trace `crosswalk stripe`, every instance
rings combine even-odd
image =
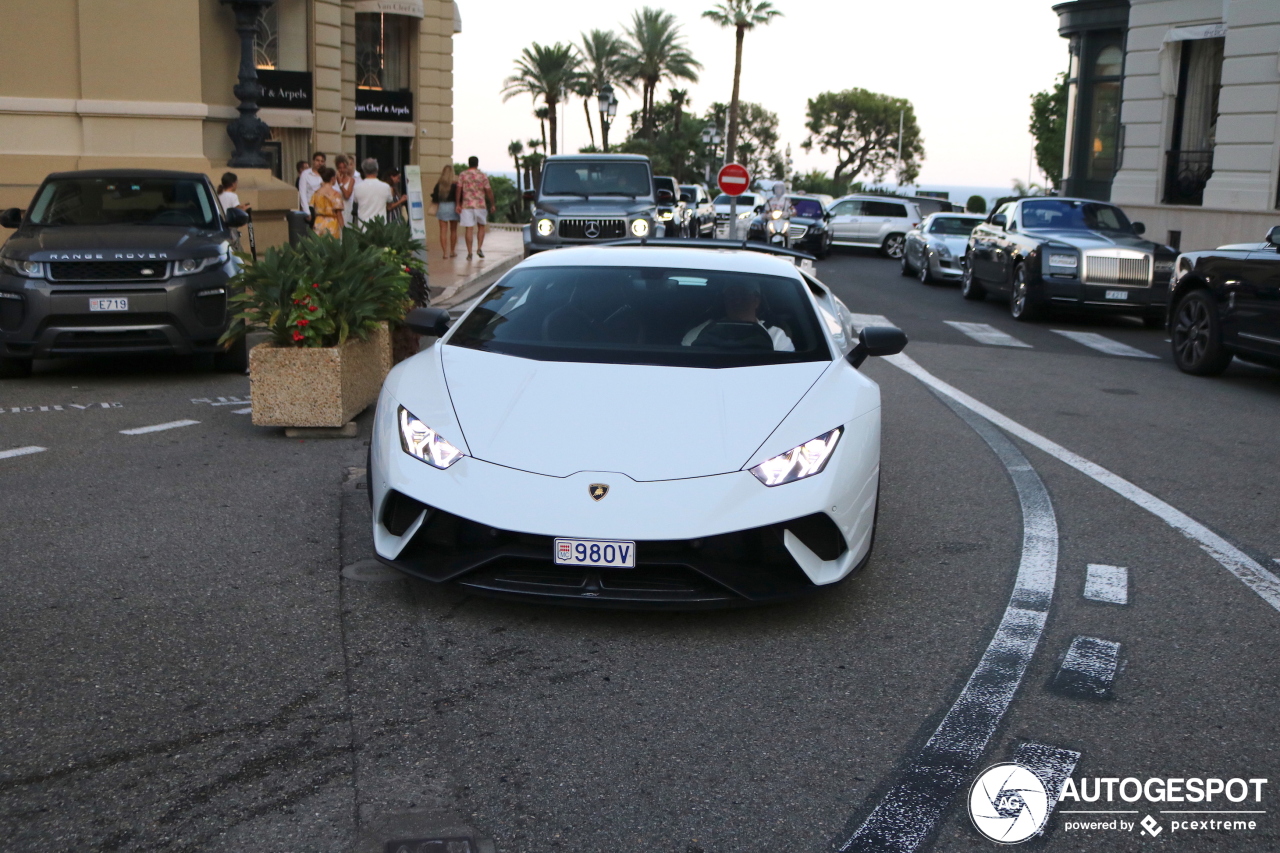
[[[1051,331],[1083,345],[1106,354],[1119,356],[1155,359],[1157,356],[1114,340],[1097,333],[1053,329]]]
[[[38,446],[27,446],[6,450],[0,451],[0,459],[5,459],[45,452],[46,448]]]
[[[119,431],[122,435],[138,435],[173,429],[193,425],[200,424],[198,420],[185,419],[181,420]]]
[[[989,345],[1022,348],[1032,348],[1030,345],[988,324],[953,321],[943,321],[948,325],[956,329],[977,342]]]

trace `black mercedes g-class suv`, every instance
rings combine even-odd
[[[32,359],[116,353],[163,352],[181,355],[212,353],[219,369],[243,370],[247,361],[243,341],[228,351],[217,343],[230,321],[228,282],[238,269],[233,253],[234,227],[246,224],[248,215],[240,210],[222,211],[209,178],[205,174],[154,170],[92,170],[49,174],[38,189],[27,212],[13,208],[0,213],[0,226],[17,229],[0,249],[0,376],[17,377],[30,374]]]
[[[671,192],[656,193],[649,159],[642,155],[610,154],[551,155],[543,165],[540,188],[525,192],[524,197],[535,205],[532,222],[523,228],[525,257],[544,250],[579,245],[586,245],[627,238],[656,237],[656,205],[663,203],[670,205],[676,200]]]

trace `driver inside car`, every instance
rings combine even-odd
[[[703,346],[721,349],[771,349],[775,351],[795,352],[794,343],[783,329],[765,323],[757,316],[762,300],[759,284],[752,282],[730,282],[723,290],[724,310],[721,317],[708,320],[691,329],[682,340],[682,346]]]

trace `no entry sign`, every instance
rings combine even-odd
[[[718,171],[717,182],[722,193],[732,196],[739,196],[748,190],[750,180],[748,170],[742,165],[735,163],[730,163],[725,165]]]

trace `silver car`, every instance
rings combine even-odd
[[[963,265],[968,239],[973,229],[985,220],[982,216],[951,213],[934,213],[927,217],[921,225],[907,233],[901,260],[901,271],[904,276],[917,276],[921,282],[958,281],[963,275],[964,269]]]
[[[830,217],[829,223],[834,245],[876,248],[887,257],[898,259],[902,257],[905,235],[920,225],[923,219],[915,202],[900,197],[877,195],[850,195],[836,199],[829,209]]]

